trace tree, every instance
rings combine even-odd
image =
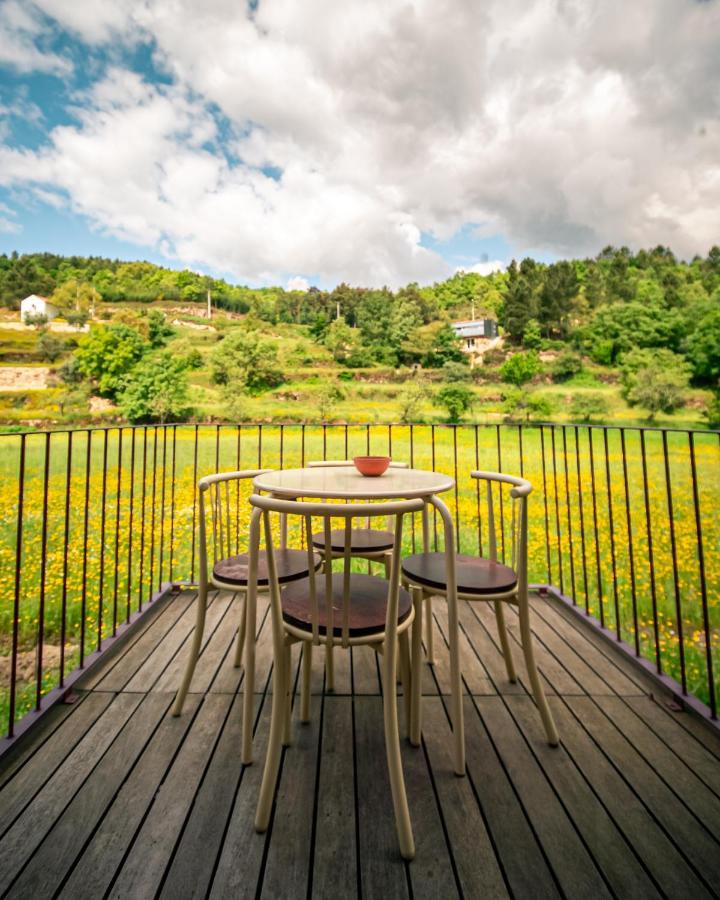
[[[409,424],[418,421],[418,416],[422,405],[428,396],[428,387],[424,380],[416,378],[405,385],[398,395],[399,411],[399,421],[404,424]]]
[[[46,314],[42,313],[29,313],[24,316],[23,322],[26,326],[35,328],[39,331],[43,331],[48,322],[48,318]]]
[[[590,422],[596,417],[603,417],[608,414],[609,408],[607,401],[603,395],[598,393],[581,393],[573,396],[570,407],[570,416],[575,421]]]
[[[538,420],[547,420],[554,410],[552,402],[541,394],[533,393],[517,388],[512,388],[504,394],[503,408],[507,415],[509,420],[516,420],[524,417],[525,421]]]
[[[540,296],[539,321],[541,327],[548,337],[553,331],[563,336],[567,335],[568,323],[568,318],[573,300],[578,293],[578,282],[575,268],[572,263],[565,261],[560,261],[549,266],[543,273],[543,282]]]
[[[542,342],[542,336],[539,323],[536,319],[529,319],[523,331],[522,340],[523,346],[527,349],[539,349]]]
[[[224,384],[233,379],[250,393],[257,393],[280,384],[285,380],[279,366],[278,349],[276,342],[261,337],[257,332],[245,329],[239,329],[230,333],[212,352],[210,358],[210,365],[213,381],[217,384]]]
[[[530,320],[539,318],[539,294],[542,286],[541,271],[537,263],[533,260],[525,258],[519,268],[513,259],[508,271],[507,290],[505,295],[503,307],[503,325],[508,336],[516,342],[520,342],[526,326]]]
[[[350,327],[342,317],[333,321],[327,329],[323,338],[323,343],[330,351],[337,362],[346,365],[357,358],[362,349],[362,337],[359,329]]]
[[[474,403],[475,398],[471,389],[467,386],[460,383],[446,385],[437,393],[436,398],[438,402],[447,411],[449,423],[455,423],[460,422],[465,413],[469,411]]]
[[[162,424],[168,421],[183,421],[190,413],[188,387],[184,366],[169,353],[163,353],[146,358],[133,369],[125,387],[118,396],[119,405],[125,416],[132,422],[158,422]]]
[[[654,420],[659,412],[670,414],[685,404],[690,372],[689,368],[682,358],[667,350],[636,350],[624,356],[621,370],[624,396],[630,405],[643,407],[648,411],[650,421]]]
[[[317,395],[318,418],[323,422],[329,422],[334,414],[338,402],[342,401],[346,395],[340,385],[333,381],[329,381],[322,386]]]
[[[95,326],[89,333],[81,338],[75,356],[79,370],[85,377],[95,381],[99,394],[113,399],[123,389],[125,377],[149,349],[149,344],[133,329],[123,323]]]
[[[175,330],[167,321],[166,316],[158,310],[151,310],[148,316],[148,340],[153,348],[158,348],[165,345],[171,337],[175,334]]]
[[[96,288],[91,284],[74,279],[69,279],[55,289],[50,298],[52,303],[64,311],[86,312],[93,309],[102,299]]]
[[[457,362],[467,364],[467,360],[461,349],[461,342],[449,323],[440,323],[415,330],[415,336],[419,338],[419,332],[423,333],[423,339],[418,340],[418,347],[422,355],[422,364],[427,367],[440,368],[448,362]]]
[[[43,332],[38,339],[37,346],[39,352],[43,359],[53,363],[61,355],[65,348],[64,343],[49,332]]]
[[[500,376],[502,381],[519,386],[528,382],[542,369],[542,364],[536,351],[527,351],[529,352],[517,353],[505,360],[500,368]]]
[[[64,311],[64,317],[69,324],[79,330],[83,328],[89,319],[89,314],[84,311]]]
[[[715,386],[720,383],[720,307],[707,307],[695,321],[693,328],[686,341],[685,347],[687,358],[692,367],[694,377],[703,383]]]

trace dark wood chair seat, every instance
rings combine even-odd
[[[466,594],[489,595],[508,592],[517,586],[517,577],[514,570],[500,563],[473,556],[460,554],[456,556],[456,579],[458,592]],[[445,554],[436,552],[415,554],[404,558],[402,562],[402,574],[416,583],[432,588],[445,590]]]
[[[275,549],[275,557],[279,583],[283,585],[309,576],[307,551],[291,549]],[[244,553],[230,558],[217,561],[213,568],[213,577],[221,581],[242,587],[247,586],[248,580],[249,554]],[[267,554],[265,550],[260,550],[258,560],[258,586],[268,586]],[[315,566],[316,571],[321,565],[323,561],[319,555],[314,554]]]
[[[350,553],[378,553],[392,549],[394,545],[394,540],[392,532],[367,528],[357,528],[351,530],[350,543]],[[332,553],[344,553],[345,537],[344,529],[332,529],[330,535]],[[314,548],[325,551],[325,534],[320,532],[312,535],[312,544]]]
[[[381,633],[385,630],[388,587],[388,582],[380,577],[363,574],[350,574],[349,637],[358,637]],[[292,626],[312,632],[310,585],[309,579],[290,585],[281,596],[284,620]],[[339,573],[332,576],[332,599],[334,610],[333,635],[342,636],[342,615],[343,575]],[[327,627],[325,577],[317,577],[316,582],[319,633],[325,636]],[[398,624],[402,623],[411,612],[411,598],[407,591],[400,587],[398,607]]]

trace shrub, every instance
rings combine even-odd
[[[451,423],[456,423],[460,421],[465,413],[470,410],[474,402],[475,397],[471,389],[467,386],[461,383],[445,385],[437,394],[436,398],[439,404],[447,410],[448,420]]]
[[[543,368],[539,357],[536,351],[527,351],[529,352],[517,353],[512,356],[503,363],[500,369],[500,374],[502,381],[519,386],[528,382]]]
[[[596,393],[585,393],[583,394],[577,394],[573,396],[570,407],[570,416],[575,421],[590,422],[596,417],[602,417],[607,415],[609,411],[609,407],[606,399],[602,394]]]
[[[583,366],[582,359],[580,355],[571,351],[564,351],[554,363],[551,370],[552,378],[554,382],[564,382],[577,375],[583,371]]]
[[[468,365],[455,361],[449,361],[444,363],[441,370],[443,381],[450,383],[457,383],[470,381],[472,377],[472,372]]]

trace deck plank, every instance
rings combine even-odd
[[[321,758],[318,789],[314,857],[312,861],[312,897],[356,897],[358,880],[355,795],[353,715],[352,705],[346,698],[328,695],[324,701]]]
[[[640,798],[636,795],[574,714],[566,701],[552,699],[550,703],[562,741],[579,769],[619,829],[623,832],[628,843],[658,887],[669,896],[709,896],[707,891],[676,847],[656,821]]]
[[[530,697],[511,697],[506,700],[510,711],[525,737],[532,745],[534,754],[587,847],[596,861],[611,888],[617,896],[640,898],[657,898],[661,896],[625,839],[573,762],[565,742],[558,748],[551,748],[544,741],[537,710]],[[565,719],[562,731],[563,739],[574,725]]]
[[[469,778],[459,778],[455,775],[452,756],[449,724],[440,698],[425,698],[423,713],[425,725],[423,736],[461,888],[464,895],[470,897],[476,895],[488,898],[505,898],[510,895],[494,850],[491,836],[481,812]]]
[[[552,787],[542,773],[537,761],[503,702],[495,698],[477,698],[476,702],[494,743],[503,758],[509,776],[542,845],[546,856],[564,893],[570,897],[610,897],[611,893],[601,874]],[[539,727],[533,733],[532,744],[544,743]]]
[[[476,707],[470,698],[465,699],[465,711],[467,771],[492,834],[498,856],[513,894],[520,897],[553,898],[560,896],[558,887],[507,773],[502,760],[490,738]],[[483,698],[484,703],[502,703],[501,698]]]
[[[166,715],[145,750],[140,761],[135,767],[77,861],[60,895],[67,900],[90,900],[105,895],[122,863],[137,832],[160,787],[173,759],[197,713],[200,703],[200,697],[188,695],[182,716],[176,718]]]
[[[167,709],[171,698],[147,695],[127,722],[112,746],[111,752],[106,753],[47,835],[12,888],[12,893],[19,897],[47,897],[53,894],[72,865],[79,847],[84,845],[132,767],[138,760],[151,736]]]
[[[49,779],[112,701],[112,695],[89,694],[74,707],[68,706],[64,710],[72,710],[72,716],[64,716],[60,726],[56,729],[35,749],[35,745],[24,747],[22,755],[12,761],[12,765],[8,769],[4,787],[0,792],[0,807],[2,814],[0,825],[0,836],[5,832],[22,809]]]
[[[23,811],[3,837],[0,847],[0,891],[5,891],[30,857],[97,764],[142,700],[142,696],[124,695],[115,698],[51,777]]]
[[[165,779],[162,784],[125,860],[108,896],[115,898],[132,898],[154,897],[161,886],[164,874],[185,819],[194,801],[196,792],[232,702],[232,696],[219,694],[206,696]]]
[[[619,729],[603,713],[593,699],[571,697],[567,701],[572,710],[615,766],[642,800],[676,845],[682,848],[685,856],[708,886],[720,884],[720,846],[698,822],[692,814],[641,756]]]
[[[325,648],[315,648],[312,677],[313,724],[293,723],[293,745],[284,752],[271,829],[263,836],[254,832],[254,817],[263,766],[272,698],[272,627],[266,597],[258,597],[255,764],[240,765],[243,669],[232,666],[239,605],[229,594],[211,595],[204,646],[182,717],[168,714],[195,619],[194,592],[167,599],[82,680],[89,686],[75,705],[61,707],[20,741],[0,770],[2,823],[7,833],[0,840],[0,885],[13,897],[58,895],[76,900],[101,896],[229,897],[480,896],[707,897],[720,885],[720,741],[691,714],[676,712],[651,699],[647,676],[553,600],[533,598],[537,656],[561,737],[561,748],[548,748],[533,699],[527,693],[514,610],[507,611],[520,682],[509,684],[499,647],[492,608],[486,603],[460,604],[468,776],[454,776],[448,708],[447,608],[442,599],[433,604],[437,666],[423,665],[424,718],[422,748],[411,748],[403,735],[402,756],[418,856],[408,865],[399,856],[385,757],[380,679],[373,650],[336,651],[336,692],[323,697]],[[295,707],[300,652],[294,648]]]

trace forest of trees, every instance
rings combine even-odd
[[[448,280],[429,286],[408,285],[395,291],[338,285],[334,290],[287,291],[278,287],[256,289],[234,285],[186,270],[171,270],[148,263],[40,254],[0,256],[0,304],[14,308],[25,295],[37,293],[53,297],[65,309],[76,314],[81,296],[91,303],[130,301],[149,303],[160,300],[203,304],[210,289],[214,306],[250,315],[259,322],[306,325],[312,338],[329,349],[336,361],[347,368],[420,364],[431,368],[464,361],[449,321],[471,315],[496,317],[510,345],[532,354],[543,349],[561,350],[588,357],[600,365],[619,366],[634,353],[645,351],[647,358],[662,350],[662,370],[686,373],[696,385],[708,387],[717,393],[720,385],[720,247],[689,262],[678,260],[667,247],[631,252],[626,248],[606,248],[596,258],[543,264],[528,258],[511,264],[506,272],[486,276],[460,272]],[[634,391],[629,381],[625,391],[630,399]]]

